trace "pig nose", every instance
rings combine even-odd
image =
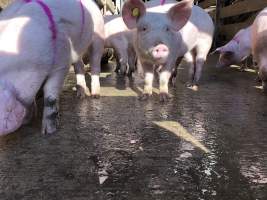
[[[169,53],[169,49],[166,45],[162,44],[159,44],[153,48],[152,53],[153,57],[157,59],[162,58],[163,58],[167,57]]]
[[[225,65],[219,62],[216,64],[216,68],[220,68],[225,67]]]

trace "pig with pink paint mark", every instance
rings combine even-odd
[[[251,28],[252,48],[252,52],[253,58],[257,63],[259,72],[258,74],[260,79],[261,79],[264,92],[267,92],[267,8],[265,8],[259,13],[253,23]]]
[[[251,53],[251,26],[248,27],[237,32],[233,39],[223,46],[218,48],[213,53],[218,52],[220,55],[216,67],[224,67],[229,66],[234,64],[238,64],[244,61]]]
[[[208,14],[201,8],[193,5],[193,0],[185,0],[177,3],[176,1],[168,0],[162,5],[159,0],[150,1],[145,4],[139,0],[128,0],[123,4],[122,15],[123,19],[128,28],[137,30],[134,39],[134,43],[137,54],[145,74],[145,82],[144,91],[141,99],[146,99],[152,95],[152,85],[154,76],[153,73],[155,68],[160,69],[159,78],[160,101],[167,101],[169,97],[168,92],[168,83],[172,73],[175,70],[177,59],[184,56],[190,65],[189,74],[189,80],[192,85],[198,84],[201,74],[203,66],[212,43],[214,27],[212,20]]]
[[[0,135],[5,135],[18,129],[22,124],[27,122],[31,117],[35,96],[43,84],[44,100],[44,106],[42,124],[42,133],[47,134],[54,133],[57,128],[58,107],[59,95],[62,88],[65,76],[68,72],[71,63],[77,62],[81,59],[81,55],[86,51],[93,38],[93,23],[92,12],[98,8],[92,0],[66,0],[62,1],[48,0],[17,0],[8,7],[6,11],[1,14],[1,19],[6,23],[1,23],[0,42],[0,58],[1,62],[0,67]]]

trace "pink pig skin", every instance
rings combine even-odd
[[[254,21],[252,25],[252,36],[251,34],[252,40],[252,54],[255,61],[257,62],[259,70],[259,76],[262,81],[264,92],[267,92],[267,8],[266,8],[260,12]]]
[[[145,74],[145,83],[143,95],[141,99],[146,99],[152,94],[153,72],[155,67],[160,69],[159,75],[160,89],[160,100],[165,102],[168,98],[168,83],[172,72],[175,68],[177,59],[184,56],[190,64],[189,75],[189,80],[192,85],[198,84],[200,78],[203,65],[212,43],[214,27],[212,20],[208,14],[201,8],[197,6],[193,6],[193,0],[185,0],[178,3],[176,1],[166,0],[164,5],[160,5],[160,1],[156,0],[150,1],[145,4],[138,0],[129,0],[124,3],[122,11],[123,19],[129,29],[136,29],[134,40],[134,43],[137,54]],[[135,13],[133,14],[134,9]]]
[[[48,0],[41,0],[49,9],[54,25],[40,4],[33,1],[29,3],[25,3],[21,0],[16,0],[1,14],[0,33],[0,59],[1,59],[0,72],[0,135],[4,135],[14,131],[20,126],[30,113],[29,111],[33,104],[37,92],[43,84],[44,98],[44,105],[42,125],[42,133],[47,134],[54,133],[57,128],[58,105],[59,95],[62,88],[65,76],[69,69],[71,63],[78,62],[92,41],[93,35],[93,29],[92,12],[98,8],[92,0],[82,0],[82,6],[84,10],[84,19],[82,20],[82,15],[81,4],[79,0],[66,0],[62,1]]]

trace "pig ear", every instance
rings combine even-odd
[[[193,3],[193,0],[184,0],[178,3],[174,6],[168,11],[167,15],[170,20],[175,31],[179,31],[187,22],[189,19],[191,15]]]
[[[234,56],[234,52],[232,51],[225,51],[224,54],[227,58],[228,57]]]
[[[122,10],[122,17],[124,22],[129,29],[131,29],[136,28],[137,22],[138,19],[146,13],[146,8],[144,4],[141,0],[127,0],[124,4]]]

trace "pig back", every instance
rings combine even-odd
[[[201,8],[197,6],[193,6],[192,13],[189,20],[185,26],[180,30],[178,34],[182,35],[183,44],[186,51],[190,51],[192,49],[198,44],[199,40],[207,40],[207,43],[211,43],[212,41],[213,36],[214,28],[213,22],[210,16]]]

